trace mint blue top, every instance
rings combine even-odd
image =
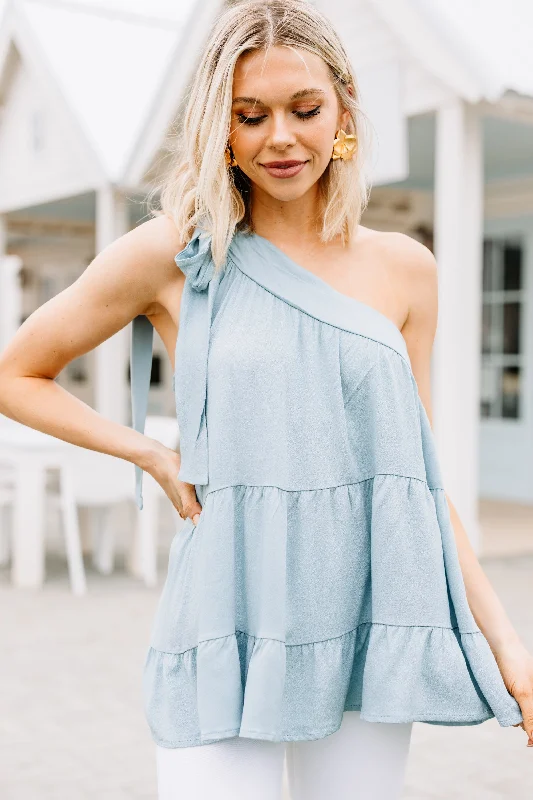
[[[417,389],[404,338],[393,322],[372,307],[340,293],[257,234],[235,233],[223,269],[216,271],[211,257],[210,236],[196,229],[190,242],[174,259],[186,276],[181,303],[174,384],[182,461],[178,478],[194,485],[203,510],[197,526],[188,518],[172,541],[166,580],[155,617],[143,673],[144,710],[155,743],[168,748],[197,745],[237,735],[274,741],[317,739],[336,731],[346,710],[360,710],[363,719],[390,723],[416,721],[446,725],[473,725],[495,717],[502,727],[523,721],[519,705],[506,688],[487,640],[476,624],[468,604],[431,428]],[[143,431],[150,369],[152,325],[142,316],[133,325],[132,375],[134,426]],[[142,507],[141,470],[137,469],[138,504]]]

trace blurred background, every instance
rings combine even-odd
[[[444,479],[483,566],[527,646],[533,651],[533,108],[533,4],[523,0],[315,0],[337,25],[356,71],[362,103],[375,133],[370,168],[374,188],[362,224],[375,229],[402,231],[432,248],[439,266],[439,322],[432,363],[433,418]],[[165,576],[169,544],[182,521],[153,481],[145,475],[145,508],[139,515],[133,500],[133,466],[98,454],[86,453],[0,417],[0,796],[3,800],[156,798],[154,753],[141,707],[141,671],[152,619]],[[146,195],[169,165],[169,143],[205,37],[221,3],[211,0],[0,0],[0,351],[33,310],[75,281],[101,248],[147,218]],[[533,763],[524,732],[490,720],[482,725],[449,728],[415,722],[404,798],[463,798],[489,800],[533,797]],[[130,325],[96,350],[70,363],[57,379],[61,385],[108,417],[130,425]],[[178,442],[170,364],[156,332],[146,432],[174,447]]]

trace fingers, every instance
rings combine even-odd
[[[197,525],[199,521],[201,512],[201,508],[200,506],[200,510],[193,513],[188,513],[184,510],[183,512],[178,511],[179,516],[183,519],[185,520],[186,519],[191,518],[195,526],[196,525]]]
[[[184,504],[184,512],[186,518],[191,518],[194,524],[197,525],[201,514],[202,508],[197,499],[192,503],[188,503]]]
[[[522,713],[524,721],[524,729],[528,735],[528,746],[533,746],[533,699],[530,693],[527,698],[522,704]]]
[[[182,486],[179,497],[179,502],[181,508],[178,507],[178,512],[181,518],[184,519],[191,518],[195,526],[197,525],[199,520],[202,509],[202,507],[198,501],[194,485],[185,483],[181,483]]]
[[[528,735],[527,747],[533,747],[533,692],[530,686],[529,687],[516,691],[515,696],[519,703],[523,718],[523,722],[519,724],[525,731]]]
[[[203,508],[197,500],[195,485],[179,480],[178,476],[181,465],[181,458],[180,453],[164,446],[154,440],[157,456],[151,465],[150,473],[159,483],[171,501],[181,519],[190,518],[197,526]]]

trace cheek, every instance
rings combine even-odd
[[[308,122],[302,124],[301,137],[303,142],[307,142],[309,147],[311,147],[317,152],[328,151],[332,149],[335,136],[336,126],[335,128],[336,121],[328,110],[313,118]]]
[[[263,138],[259,131],[252,126],[247,126],[240,124],[230,137],[230,141],[235,154],[240,153],[243,158],[253,158],[256,153],[261,149]]]
[[[306,138],[305,143],[309,150],[315,153],[319,161],[328,161],[331,155],[333,148],[333,141],[335,137],[335,132],[331,132],[331,124],[325,124],[315,128]]]

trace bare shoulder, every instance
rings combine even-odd
[[[437,265],[432,251],[419,241],[404,233],[393,231],[380,231],[361,227],[361,240],[366,242],[377,250],[381,258],[385,257],[388,263],[405,278],[422,278],[426,277],[430,280],[435,275]]]
[[[170,257],[172,261],[174,257],[184,246],[179,240],[178,232],[173,221],[167,214],[162,213],[135,227],[130,233],[138,242],[145,245],[155,255],[160,254],[165,261]]]
[[[405,314],[401,332],[405,340],[413,373],[420,396],[431,424],[432,417],[431,406],[431,387],[430,370],[431,356],[437,324],[438,310],[438,294],[437,263],[432,251],[424,245],[408,235],[397,232],[380,232],[367,229],[363,234],[380,255],[381,260],[385,262],[397,296],[401,301]]]
[[[133,311],[149,316],[160,312],[170,289],[177,286],[182,280],[180,271],[176,266],[174,257],[182,248],[174,221],[164,213],[142,223],[113,241],[100,251],[79,279],[87,291],[96,290],[112,294],[116,291],[121,290],[125,309],[124,286],[129,286],[129,296],[136,298],[137,306]]]
[[[412,319],[420,310],[431,315],[436,313],[438,278],[436,260],[431,250],[419,241],[404,233],[392,231],[380,231],[361,227],[360,238],[361,243],[370,248],[373,256],[387,267],[389,277],[396,288],[398,295],[403,297],[407,311],[406,320]]]
[[[16,370],[18,374],[46,376],[54,379],[69,361],[93,349],[119,331],[138,315],[151,316],[171,355],[175,344],[178,321],[181,273],[174,262],[174,256],[181,248],[174,224],[170,218],[159,216],[125,233],[100,250],[76,281],[37,308],[20,327],[3,354],[1,370]]]
[[[185,245],[180,242],[177,229],[172,219],[165,214],[161,214],[137,226],[126,235],[130,240],[132,246],[139,249],[139,255],[143,257],[147,255],[151,258],[153,264],[177,273],[174,257]]]

